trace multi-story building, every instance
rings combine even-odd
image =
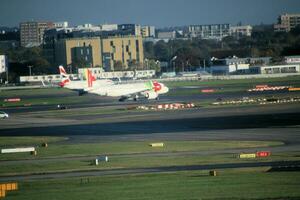
[[[222,38],[230,35],[230,24],[212,24],[210,25],[190,25],[188,30],[190,37],[199,37],[203,39],[214,39],[221,40]]]
[[[61,64],[65,66],[71,65],[76,62],[80,61],[82,59],[86,62],[89,67],[100,66],[102,65],[101,46],[99,37],[95,37],[97,38],[76,38],[62,39],[55,42],[55,50],[54,48],[55,56],[55,63],[57,64]]]
[[[176,31],[160,31],[159,33],[158,31],[157,38],[159,39],[168,40],[172,39],[171,40],[176,38]]]
[[[102,44],[103,68],[109,71],[114,70],[114,67],[117,61],[121,62],[124,66],[125,69],[127,69],[131,62],[142,63],[143,63],[144,58],[143,47],[142,37],[140,36],[125,36],[121,37],[109,37],[102,39]]]
[[[60,39],[55,41],[54,56],[54,63],[58,65],[62,64],[63,66],[73,65],[78,61],[82,60],[87,63],[87,67],[94,67],[99,66],[103,67],[106,71],[113,71],[117,62],[125,69],[132,63],[137,63],[142,64],[144,59],[143,49],[142,38],[141,36],[118,36],[113,37],[107,37],[99,38],[101,37],[85,38],[70,38]]]
[[[118,30],[118,25],[116,24],[102,24],[101,26],[100,24],[101,31],[114,31]]]
[[[118,27],[118,29],[121,33],[121,35],[129,35],[140,36],[141,34],[141,26],[136,24],[119,24]]]
[[[43,42],[44,31],[49,28],[55,27],[53,26],[55,25],[51,22],[24,22],[20,23],[20,43],[22,47],[26,47],[37,46],[41,45]]]
[[[155,35],[155,27],[153,26],[144,26],[142,27],[141,28],[141,33],[142,37],[146,38],[147,37],[153,37],[154,39]]]
[[[57,28],[68,28],[68,22],[66,21],[62,21],[64,22],[54,22],[54,27]]]
[[[244,25],[246,26],[231,26],[230,29],[230,35],[234,37],[239,38],[243,36],[251,36],[252,32],[252,26],[248,25]]]
[[[276,24],[274,24],[274,31],[279,32],[288,32],[297,26],[300,25],[300,14],[283,14],[278,17],[278,23]]]

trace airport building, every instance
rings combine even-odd
[[[278,23],[276,24],[274,24],[274,31],[277,32],[288,32],[297,26],[300,25],[300,14],[283,14],[278,17]]]
[[[42,44],[43,42],[44,33],[46,29],[53,28],[54,26],[55,25],[51,22],[24,22],[20,23],[20,45],[23,47],[29,47],[38,46]]]
[[[244,73],[249,70],[249,64],[245,58],[239,58],[233,57],[235,58],[217,59],[213,59],[212,62],[212,66],[210,67],[212,75],[227,75],[237,73]]]
[[[289,64],[287,65],[276,65],[264,66],[260,66],[259,68],[260,74],[271,74],[288,73],[300,73],[300,65],[298,64]]]
[[[188,30],[190,37],[199,37],[203,39],[214,39],[221,40],[222,38],[230,35],[230,24],[211,24],[209,25],[190,25]]]
[[[103,67],[107,71],[114,71],[116,66],[117,65],[121,65],[122,69],[127,70],[131,63],[142,64],[144,59],[142,36],[120,36],[118,37],[107,37],[99,38],[101,37],[81,38],[70,38],[60,39],[55,41],[54,48],[54,52],[49,51],[50,56],[54,56],[54,62],[58,65],[62,65],[67,66],[71,65],[76,66],[76,63],[81,62],[85,62],[87,65],[87,67]]]

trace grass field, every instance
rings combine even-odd
[[[277,85],[283,85],[300,86],[300,77],[298,76],[288,76],[290,77],[272,78],[265,78],[245,79],[241,79],[233,80],[235,79],[227,80],[213,80],[193,81],[183,81],[165,82],[166,85],[171,88],[181,87],[188,86],[194,86],[213,87],[221,87],[225,86],[229,87],[233,87],[240,86],[238,87],[244,86],[242,87],[252,88],[256,86],[254,85],[262,84]]]
[[[96,177],[33,181],[26,181],[19,183],[19,191],[9,192],[5,199],[12,200],[16,199],[29,200],[54,200],[52,199],[61,200],[69,199],[76,200],[87,199],[91,200],[102,199],[126,200],[129,199],[133,200],[148,199],[177,200],[188,199],[198,200],[203,199],[294,199],[300,199],[300,193],[299,186],[300,172],[278,172],[266,173],[264,168],[260,169],[249,169],[240,170],[223,170],[219,171],[219,176],[214,177],[208,176],[208,171],[197,171],[170,173],[113,176]]]
[[[22,146],[26,144],[30,144],[37,147],[38,155],[35,157],[39,158],[50,157],[72,156],[76,155],[77,156],[101,155],[106,154],[110,155],[117,154],[131,154],[155,152],[176,152],[199,151],[220,150],[224,149],[245,148],[266,147],[271,146],[282,145],[282,142],[268,141],[164,141],[164,147],[160,148],[154,148],[149,146],[149,143],[156,141],[128,142],[117,142],[95,143],[69,144],[51,144],[46,148],[41,147],[41,143],[45,141],[52,142],[56,140],[57,141],[65,139],[63,138],[60,139],[56,137],[51,138],[39,137],[32,137],[25,139],[23,139],[27,137],[1,137],[1,144],[0,148],[3,148],[7,146],[11,147],[16,146],[14,147]],[[22,154],[1,154],[0,160],[21,159],[32,158],[31,155],[20,153]],[[19,141],[24,140],[24,144]]]
[[[166,141],[164,148],[153,148],[149,146],[149,143],[154,141],[132,142],[94,143],[82,144],[55,144],[55,141],[60,141],[65,138],[55,138],[33,137],[31,142],[29,142],[31,138],[24,139],[24,144],[33,144],[32,142],[52,141],[47,148],[40,147],[40,143],[36,143],[38,155],[34,156],[28,153],[10,154],[2,154],[0,160],[20,160],[29,159],[33,161],[20,164],[10,163],[3,163],[0,166],[0,175],[5,175],[29,173],[42,173],[49,172],[83,170],[126,168],[134,168],[166,166],[192,165],[196,165],[218,163],[251,162],[255,161],[258,162],[262,159],[250,159],[243,160],[237,159],[237,154],[225,154],[219,153],[214,155],[180,154],[177,155],[173,153],[196,152],[232,149],[248,148],[265,147],[283,144],[281,142],[253,141],[244,141],[240,142],[234,141]],[[92,164],[95,158],[100,155],[109,155],[110,162],[96,166]],[[25,137],[20,138],[16,138],[15,143],[10,137],[4,137],[1,144],[11,141],[10,146],[14,143],[18,146],[23,144],[19,142]],[[277,155],[277,157],[266,159],[264,161],[282,160],[283,156]],[[52,158],[52,159],[36,161],[34,160],[41,158]],[[290,160],[295,158],[285,156],[284,158]],[[155,155],[158,153],[165,153],[160,155]],[[78,157],[80,158],[74,159],[71,157]],[[255,148],[251,151],[255,152]]]

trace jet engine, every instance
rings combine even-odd
[[[153,91],[149,91],[145,93],[145,97],[148,99],[156,99],[158,96],[159,95],[155,92]]]

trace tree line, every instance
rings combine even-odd
[[[144,42],[144,52],[145,60],[143,65],[133,60],[129,64],[128,69],[132,70],[141,69],[154,69],[159,72],[160,71],[159,62],[166,62],[178,71],[189,71],[204,65],[209,66],[209,62],[211,57],[224,58],[233,56],[242,57],[272,57],[274,63],[281,62],[283,56],[296,55],[300,55],[300,26],[297,27],[288,33],[284,32],[278,33],[274,32],[272,26],[262,25],[254,27],[251,37],[244,36],[239,38],[229,36],[224,38],[220,41],[216,40],[204,40],[200,38],[170,40],[166,42],[162,40],[155,43],[149,42]],[[7,55],[9,60],[9,80],[16,81],[18,76],[29,75],[29,71],[28,66],[32,66],[32,74],[36,75],[47,74],[53,74],[57,73],[57,66],[47,60],[44,51],[42,47],[33,47],[29,48],[17,47],[18,48],[0,49],[0,55]],[[80,60],[74,63],[74,68],[86,67],[86,63]],[[117,62],[114,70],[122,70],[124,63]],[[6,75],[0,74],[4,77]]]

